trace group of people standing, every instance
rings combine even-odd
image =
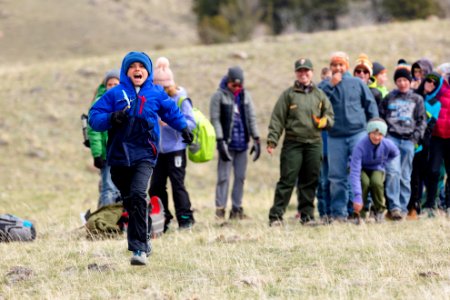
[[[420,198],[425,183],[427,192],[427,201],[424,207],[434,213],[437,188],[442,160],[450,172],[449,142],[450,138],[450,87],[448,80],[448,67],[434,72],[420,61],[410,66],[402,59],[394,72],[395,90],[388,92],[385,86],[387,70],[379,63],[371,63],[366,55],[359,56],[353,74],[349,73],[349,58],[345,52],[334,52],[321,84],[313,83],[313,62],[307,58],[300,58],[294,62],[295,81],[280,96],[274,107],[269,126],[266,151],[272,156],[284,132],[280,160],[280,178],[276,185],[273,205],[269,213],[269,226],[283,225],[283,217],[294,188],[297,187],[299,220],[303,224],[317,224],[314,214],[314,201],[317,194],[320,219],[325,222],[346,222],[349,217],[372,214],[376,221],[382,221],[387,207],[389,219],[397,220],[421,211]],[[186,90],[176,84],[168,59],[160,56],[154,66],[149,56],[142,52],[130,52],[124,57],[120,71],[109,71],[98,89],[89,113],[91,148],[95,166],[101,170],[102,184],[99,207],[121,200],[129,215],[128,235],[128,249],[133,252],[131,265],[145,265],[152,248],[146,232],[149,225],[147,196],[159,196],[165,208],[166,230],[174,216],[170,213],[167,189],[167,178],[171,181],[176,218],[180,229],[191,228],[195,222],[189,196],[184,183],[186,172],[186,146],[192,142],[192,130],[196,124]],[[216,134],[218,155],[217,182],[215,196],[215,218],[225,220],[231,171],[235,177],[232,186],[229,219],[240,220],[247,218],[242,203],[246,171],[249,151],[255,162],[261,155],[261,144],[254,104],[250,93],[244,86],[244,71],[238,66],[234,66],[224,75],[210,101],[210,119]],[[448,196],[446,206],[450,208]]]
[[[276,187],[274,203],[269,214],[269,225],[274,226],[283,225],[283,217],[294,187],[297,186],[298,215],[302,224],[325,224],[365,219],[380,222],[384,221],[385,216],[391,220],[416,219],[422,208],[426,216],[433,217],[437,214],[437,189],[442,164],[450,172],[450,158],[448,153],[450,106],[449,64],[442,64],[434,71],[430,60],[422,59],[409,66],[404,59],[400,59],[392,75],[396,88],[389,92],[386,87],[387,69],[378,62],[372,63],[365,54],[360,54],[351,75],[348,55],[343,52],[334,52],[330,59],[331,75],[316,86],[311,80],[313,69],[311,61],[304,57],[295,62],[296,81],[293,86],[284,91],[275,106],[270,123],[267,144],[267,152],[272,153],[283,130],[285,131],[280,164],[281,177]],[[317,194],[320,223],[313,219],[313,201]],[[450,216],[450,200],[447,193],[442,208],[447,208],[447,215]],[[421,204],[424,187],[426,187],[426,202]],[[323,155],[316,154],[323,149]]]

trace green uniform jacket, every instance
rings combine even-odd
[[[280,96],[273,110],[269,126],[269,130],[267,142],[272,143],[276,146],[284,130],[286,131],[286,139],[292,140],[304,143],[314,143],[321,142],[321,129],[319,129],[313,119],[313,114],[318,117],[327,117],[327,128],[331,128],[334,123],[334,112],[331,104],[324,92],[314,85],[308,94],[294,86],[285,90]]]
[[[90,143],[90,147],[93,158],[101,156],[106,161],[106,148],[108,136],[108,131],[100,132],[94,131],[88,124],[87,130],[88,136]],[[106,87],[102,82],[97,89],[97,91],[91,106],[106,92]]]

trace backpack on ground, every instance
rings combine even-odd
[[[196,123],[196,127],[192,131],[194,136],[192,144],[188,148],[188,158],[193,162],[200,163],[209,161],[213,159],[216,148],[216,136],[214,128],[210,122],[201,111],[197,108],[193,106],[193,113],[194,119]],[[178,106],[181,110],[182,101],[187,100],[192,104],[191,99],[186,97],[181,97],[178,101]]]
[[[126,232],[129,218],[128,214],[124,209],[122,202],[112,204],[103,206],[91,214],[89,209],[85,216],[86,222],[85,226],[88,233],[88,237],[93,239],[104,238],[113,238],[122,235],[123,232]],[[152,209],[149,213],[148,219],[149,229],[148,236],[155,238],[163,233],[165,216],[164,218],[164,208],[161,201],[158,197],[152,197],[151,199],[147,199],[152,206]]]
[[[36,237],[36,231],[34,225],[30,221],[22,219],[13,215],[9,214],[0,214],[0,242],[25,241],[33,241]]]
[[[85,226],[88,233],[88,237],[95,239],[98,238],[111,238],[120,235],[122,231],[119,225],[119,221],[122,215],[123,211],[123,204],[121,202],[103,206],[91,213],[89,209],[85,216],[86,222]]]

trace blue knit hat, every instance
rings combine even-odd
[[[137,62],[138,62],[142,63],[147,70],[149,74],[152,73],[153,67],[152,68],[152,63],[150,58],[146,53],[142,52],[129,52],[124,58],[122,64],[122,70],[127,71],[132,63]]]
[[[383,119],[379,118],[374,118],[370,120],[369,121],[367,125],[367,132],[370,133],[376,131],[380,132],[383,136],[386,136],[387,130],[387,125],[385,121]]]

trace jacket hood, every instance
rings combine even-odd
[[[433,65],[431,61],[427,58],[421,58],[421,59],[413,63],[411,67],[411,74],[416,81],[416,79],[414,76],[414,68],[419,68],[422,70],[423,74],[423,76],[425,76],[431,72],[432,72],[433,68]]]
[[[221,80],[219,84],[219,88],[222,89],[227,89],[228,76],[226,74]]]
[[[150,58],[146,53],[142,52],[136,52],[132,51],[134,52],[129,52],[124,58],[122,62],[122,64],[120,72],[120,82],[127,85],[132,85],[131,79],[127,76],[127,73],[128,69],[132,63],[137,62],[138,62],[142,63],[148,72],[148,77],[146,81],[147,82],[148,81],[153,82],[153,69],[152,62]]]

